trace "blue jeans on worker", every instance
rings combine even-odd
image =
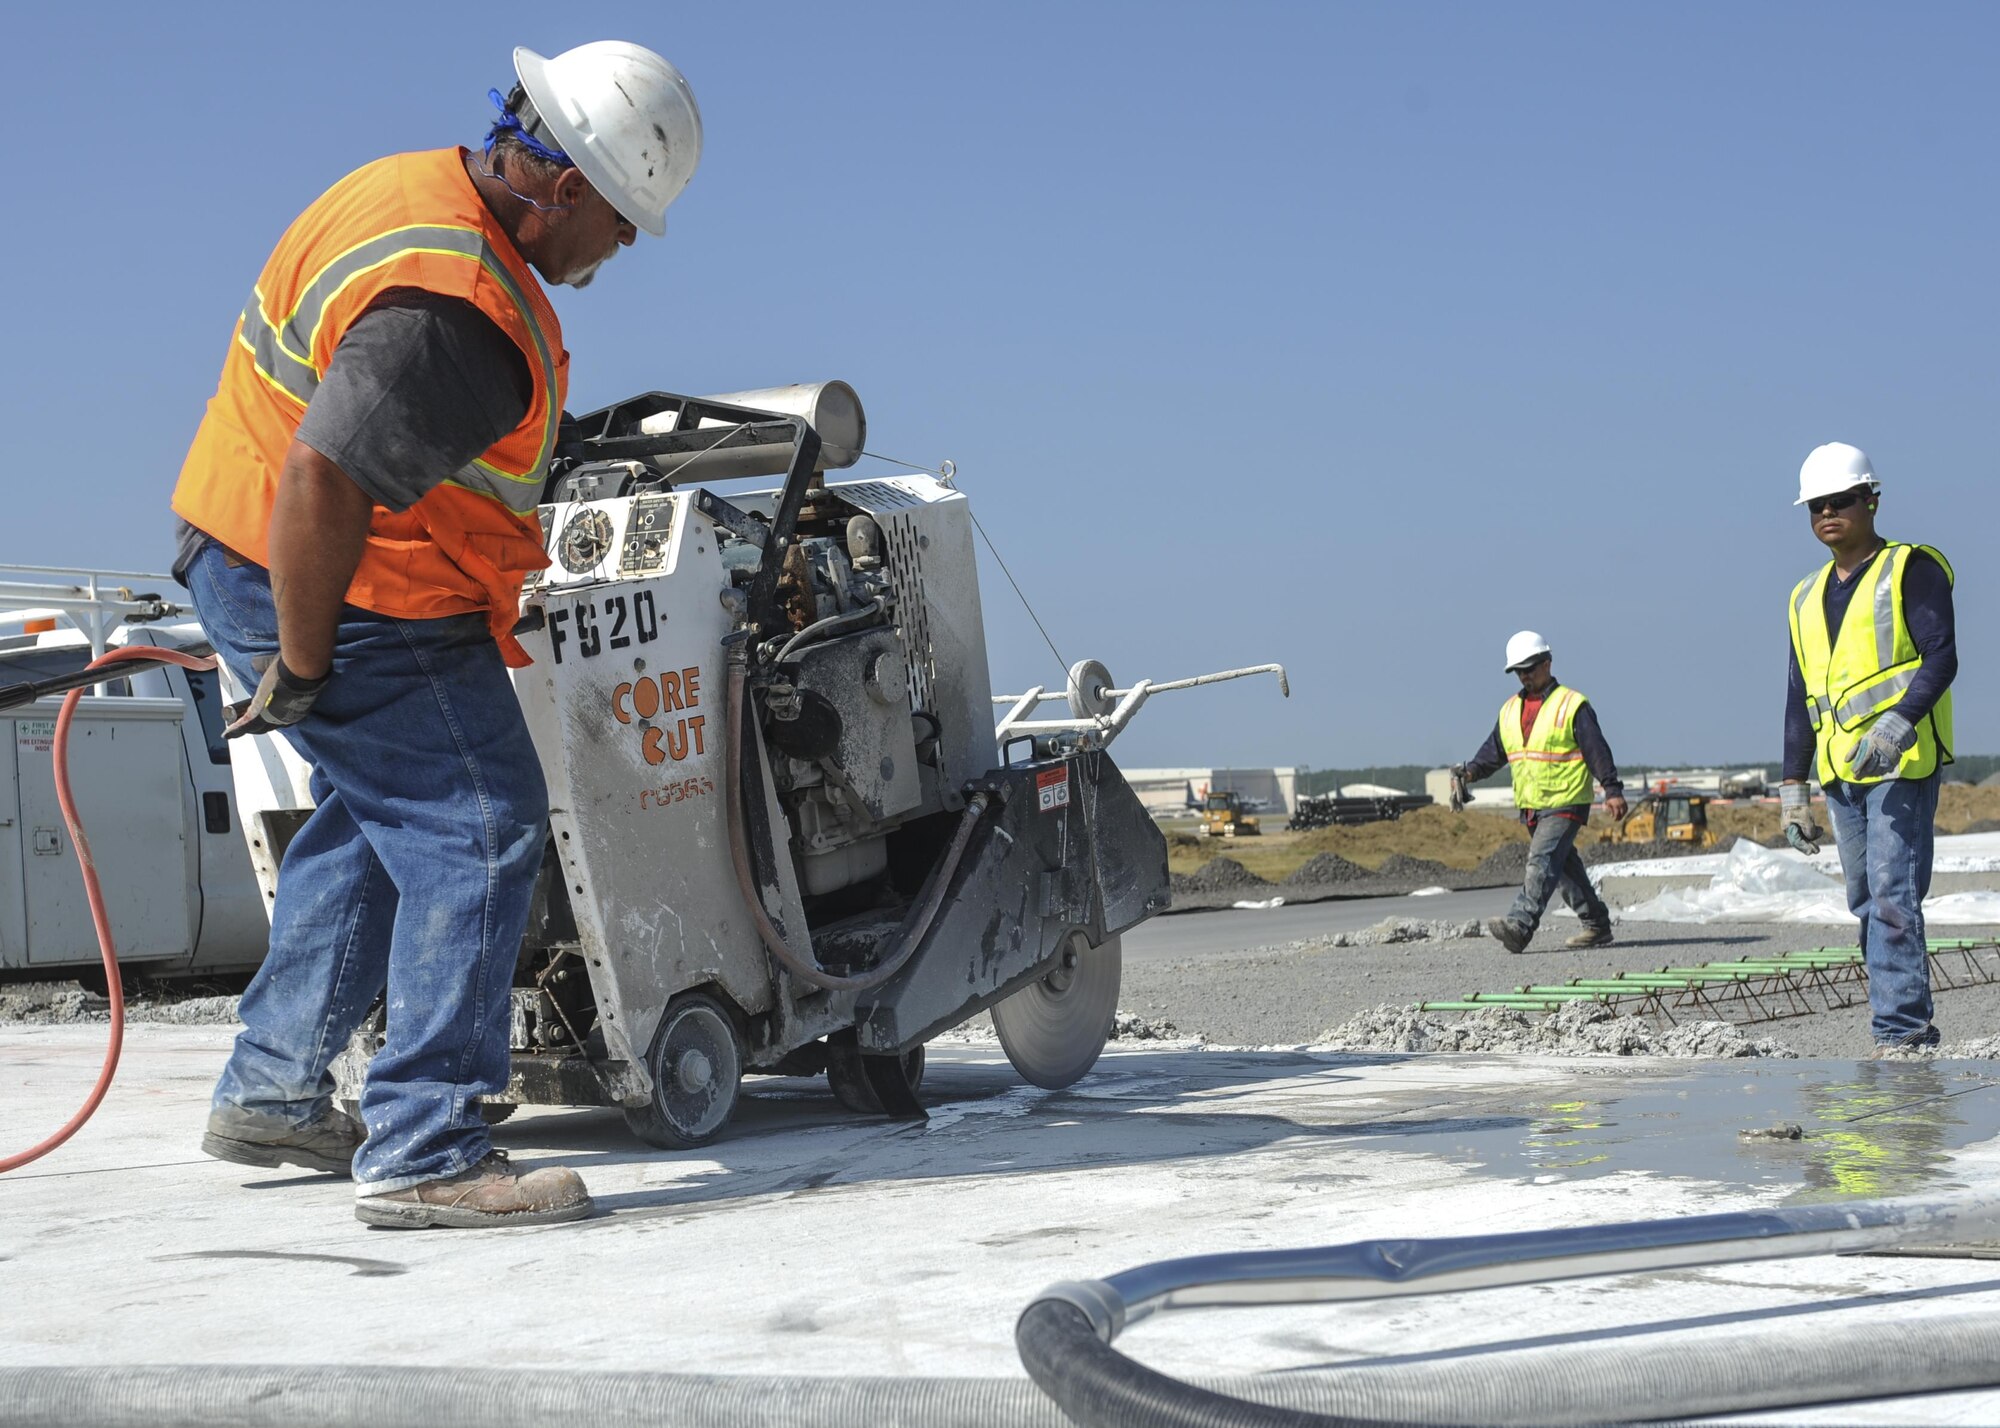
[[[1598,895],[1574,846],[1583,825],[1580,820],[1543,812],[1532,822],[1524,885],[1510,907],[1505,920],[1532,937],[1553,895],[1559,890],[1566,904],[1574,911],[1587,929],[1609,929],[1611,914]]]
[[[1936,774],[1924,779],[1894,779],[1872,784],[1831,783],[1824,789],[1835,833],[1851,911],[1857,916],[1868,981],[1873,1039],[1880,1045],[1936,1045],[1923,905],[1931,884],[1934,849],[1934,821],[1941,782]]]
[[[547,797],[543,774],[502,658],[481,614],[406,621],[346,607],[339,625],[331,679],[308,716],[284,736],[313,767],[314,810],[285,850],[267,956],[241,1001],[242,1031],[214,1093],[215,1102],[299,1125],[322,1113],[334,1089],[329,1067],[380,994],[386,993],[386,1041],[371,1063],[360,1107],[368,1135],[352,1166],[358,1194],[380,1194],[456,1174],[477,1164],[492,1148],[474,1097],[503,1090],[509,1075],[509,1003],[512,978],[546,837]],[[253,564],[231,564],[222,546],[210,541],[186,572],[195,607],[216,651],[246,691],[258,683],[251,657],[277,651],[276,617],[267,571]]]

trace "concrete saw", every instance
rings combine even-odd
[[[1065,1089],[1089,1071],[1100,1054],[1115,1012],[1122,971],[1121,939],[1112,934],[1094,949],[1080,932],[1070,937],[1053,970],[990,1009],[1000,1043],[1014,1069],[1029,1083],[1048,1089]]]

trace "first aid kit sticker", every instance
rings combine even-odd
[[[1067,806],[1070,801],[1070,788],[1067,765],[1039,772],[1036,776],[1039,809],[1045,812]]]

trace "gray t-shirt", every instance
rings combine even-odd
[[[297,438],[334,463],[378,504],[400,512],[489,448],[523,420],[532,397],[532,381],[524,354],[493,320],[469,301],[403,287],[385,292],[346,331],[300,422]],[[181,578],[207,536],[181,521],[173,574]]]

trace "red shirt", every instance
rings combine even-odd
[[[1534,724],[1547,695],[1532,695],[1522,694],[1521,699],[1521,736],[1525,742],[1531,735]]]
[[[1521,735],[1524,741],[1530,737],[1536,719],[1546,699],[1546,695],[1529,695],[1524,692],[1521,698]],[[1585,816],[1569,809],[1545,809],[1524,812],[1524,820],[1532,829],[1538,815],[1556,816],[1580,823],[1588,821]]]

